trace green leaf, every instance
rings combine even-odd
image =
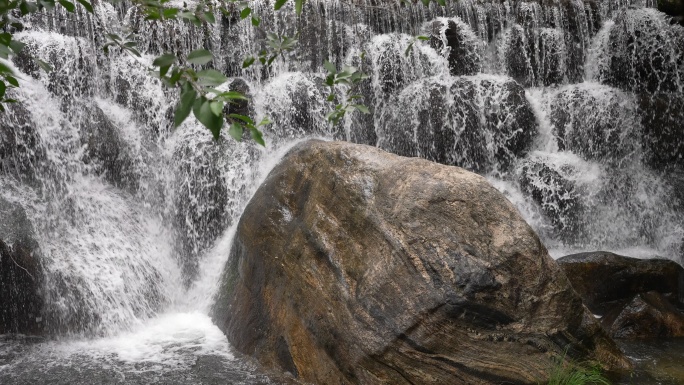
[[[444,7],[445,5],[446,7],[446,0],[436,0],[439,5]]]
[[[19,87],[19,83],[16,78],[15,78],[12,76],[6,75],[5,78],[6,81],[10,84],[15,87]]]
[[[7,59],[8,59],[12,52],[9,48],[9,47],[4,45],[0,45],[0,58]]]
[[[257,126],[258,127],[270,124],[272,123],[268,117],[264,117],[259,123]]]
[[[264,147],[265,147],[265,142],[262,135],[261,131],[255,128],[251,128],[250,131],[251,136],[254,141]]]
[[[0,103],[0,112],[5,112],[5,110],[4,106]]]
[[[36,4],[32,2],[24,1],[19,5],[19,6],[22,16],[24,16],[28,14],[36,12],[38,9]]]
[[[217,99],[228,101],[235,100],[249,100],[246,96],[239,92],[235,91],[229,91],[225,92],[222,92],[217,95]]]
[[[416,39],[424,41],[426,41],[430,39],[428,36],[420,35],[415,37],[417,38]]]
[[[137,49],[129,47],[124,47],[126,50],[130,52],[134,55],[138,57],[141,57],[141,55],[139,51]]]
[[[75,10],[75,6],[72,2],[65,0],[59,0],[59,3],[68,11],[73,13]]]
[[[38,3],[42,6],[46,8],[44,9],[50,10],[54,9],[55,5],[55,4],[54,0],[39,0]]]
[[[193,112],[196,118],[206,127],[210,130],[215,140],[220,139],[220,131],[224,123],[224,120],[222,116],[218,116],[213,113],[210,105],[210,101],[203,97],[202,97],[195,100],[193,107]]]
[[[409,56],[409,55],[413,48],[414,43],[412,40],[408,45],[404,53],[404,56]]]
[[[166,53],[156,58],[153,62],[153,66],[163,67],[167,67],[172,65],[176,60],[176,59],[175,55],[168,53]]]
[[[288,0],[276,0],[274,7],[275,10],[277,10],[281,9],[283,5],[285,5]]]
[[[299,15],[302,13],[303,3],[304,5],[304,0],[295,0],[295,10],[297,15]]]
[[[177,14],[179,13],[179,9],[177,8],[167,8],[169,9],[164,9],[162,13],[163,17],[167,19],[172,19],[176,18]]]
[[[218,86],[226,82],[228,78],[220,72],[216,70],[212,69],[203,70],[198,72],[197,75],[199,79],[200,84],[207,86]]]
[[[89,13],[93,13],[94,11],[93,7],[90,2],[89,2],[86,0],[77,0],[77,2],[81,4]]]
[[[370,112],[368,108],[364,105],[359,104],[355,104],[354,107],[360,111],[365,114],[370,114]]]
[[[4,82],[0,80],[0,101],[4,97],[6,89],[6,86]]]
[[[229,114],[229,117],[240,120],[248,124],[249,125],[254,125],[254,121],[249,117],[244,115],[238,114],[236,114],[232,113],[234,114]]]
[[[204,17],[207,22],[211,24],[214,24],[216,21],[214,14],[211,12],[208,11],[204,13]]]
[[[218,116],[222,116],[223,111],[224,103],[220,101],[211,101],[210,104],[210,108],[213,114]]]
[[[260,25],[261,21],[259,18],[252,16],[251,21],[252,25],[256,27],[258,27]]]
[[[335,74],[337,73],[337,70],[334,64],[333,65],[330,61],[326,60],[323,65],[324,67],[328,72],[328,73]]]
[[[14,74],[14,72],[6,65],[1,62],[0,63],[0,74],[4,73],[5,74]]]
[[[425,6],[429,6],[430,0],[422,0],[423,5]]]
[[[197,95],[195,90],[189,84],[185,87],[186,89],[182,94],[179,102],[176,108],[174,119],[174,127],[180,126],[190,113],[194,103]]]
[[[233,139],[239,142],[242,140],[243,130],[243,128],[240,124],[236,123],[232,123],[228,131],[229,133]]]
[[[202,65],[207,63],[213,60],[214,58],[211,52],[205,49],[198,49],[193,51],[188,55],[187,59],[190,63],[198,65]]]
[[[52,66],[45,62],[39,59],[34,57],[33,60],[41,69],[47,73],[51,72],[53,70]]]
[[[242,67],[243,69],[246,68],[250,67],[255,61],[255,58],[253,57],[247,57],[243,62]]]
[[[9,47],[13,50],[15,54],[19,54],[26,45],[26,44],[20,42],[15,40],[14,40],[10,42]]]
[[[160,69],[159,73],[160,77],[164,77],[168,72],[170,68],[170,66],[161,66]]]
[[[6,33],[0,33],[0,44],[1,44],[5,46],[9,46],[10,44],[12,39],[12,35],[10,33],[4,32]]]
[[[247,7],[240,12],[240,18],[243,19],[247,18],[251,13],[251,8]]]

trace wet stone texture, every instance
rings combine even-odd
[[[42,288],[43,282],[43,270],[37,253],[38,245],[33,238],[33,229],[22,207],[0,198],[0,334],[12,333],[31,334],[42,334],[44,330],[44,323],[42,318],[43,302]]]
[[[606,252],[594,252],[571,255],[561,258],[557,261],[569,277],[573,287],[582,298],[587,307],[595,314],[602,316],[601,323],[612,337],[629,339],[663,337],[684,337],[684,269],[674,261],[655,259],[644,260],[626,257]]]
[[[325,384],[383,383],[400,384],[490,384],[509,383],[532,384],[544,382],[554,362],[567,349],[569,358],[598,360],[609,370],[629,367],[629,363],[592,317],[537,237],[510,202],[483,178],[460,168],[445,166],[419,159],[398,157],[368,146],[334,142],[307,141],[294,147],[271,173],[249,203],[240,222],[212,316],[237,350],[257,358],[264,366],[289,372],[303,381]]]

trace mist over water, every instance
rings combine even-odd
[[[269,69],[241,69],[244,57],[256,55],[264,42],[248,20],[218,15],[214,26],[148,22],[132,7],[99,3],[94,14],[56,12],[33,17],[29,29],[16,35],[31,53],[56,68],[47,75],[22,56],[11,63],[21,74],[22,87],[12,95],[22,102],[2,115],[0,198],[22,207],[33,229],[45,271],[46,327],[59,336],[59,340],[37,344],[0,340],[0,382],[29,383],[84,378],[83,383],[213,383],[220,380],[251,384],[270,381],[242,358],[234,356],[225,338],[208,317],[240,214],[260,182],[293,143],[308,138],[347,140],[379,147],[394,153],[460,166],[484,175],[516,205],[556,258],[574,251],[603,249],[640,257],[660,256],[680,261],[684,236],[683,147],[679,138],[684,108],[684,28],[673,24],[648,1],[564,2],[560,3],[456,1],[446,7],[413,5],[379,7],[371,0],[353,5],[339,1],[309,1],[299,19],[290,8],[275,13],[267,3],[255,2],[250,5],[265,27],[292,36],[299,33],[299,47]],[[155,57],[164,52],[186,53],[201,47],[215,53],[214,67],[234,78],[227,87],[247,91],[251,99],[248,108],[258,119],[267,115],[274,123],[264,129],[266,149],[249,141],[237,142],[226,136],[214,143],[210,133],[191,118],[178,129],[171,128],[177,93],[166,88],[147,71]],[[353,112],[337,125],[329,124],[322,64],[326,58],[337,65],[355,65],[371,76],[354,91],[363,95],[371,115]],[[137,32],[143,58],[137,59],[116,50],[102,52],[105,31],[121,32],[127,29]],[[205,379],[198,371],[211,368],[218,377]],[[428,41],[413,39],[418,34],[430,36]]]

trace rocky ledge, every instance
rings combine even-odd
[[[323,384],[389,383],[394,384],[533,384],[545,382],[559,357],[599,361],[608,371],[628,368],[630,364],[585,307],[566,277],[513,205],[482,177],[456,167],[392,155],[372,147],[338,142],[307,141],[295,146],[273,170],[248,205],[240,221],[212,317],[236,349],[257,358],[266,367],[287,371],[302,381]]]

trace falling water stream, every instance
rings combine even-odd
[[[20,101],[0,116],[0,204],[23,209],[45,271],[45,308],[39,320],[54,338],[0,336],[0,383],[5,384],[224,384],[279,383],[285,379],[261,371],[250,361],[234,352],[209,315],[238,219],[250,196],[290,146],[307,138],[346,140],[465,168],[484,175],[516,205],[556,258],[573,252],[602,249],[639,257],[663,257],[681,261],[684,232],[684,144],[679,137],[684,119],[684,28],[669,21],[650,0],[526,2],[460,0],[447,6],[395,5],[387,1],[308,1],[301,18],[290,8],[275,13],[267,1],[250,4],[266,28],[299,38],[298,48],[267,70],[258,67],[242,70],[242,59],[258,52],[263,43],[259,32],[246,20],[217,14],[217,24],[202,27],[146,21],[135,8],[99,2],[93,14],[52,12],[31,17],[27,29],[16,34],[32,54],[54,66],[52,73],[43,72],[21,55],[10,64],[20,75],[22,87],[11,95]],[[274,123],[265,128],[266,148],[224,137],[215,143],[210,133],[191,118],[176,130],[171,127],[176,93],[165,88],[148,70],[154,58],[164,52],[185,53],[204,47],[215,53],[214,67],[232,77],[227,87],[247,92],[252,99],[244,108],[258,117],[268,116]],[[372,114],[349,113],[337,126],[328,122],[322,63],[327,59],[337,65],[354,65],[371,76],[354,90],[362,95]],[[107,53],[100,49],[106,32],[136,31],[143,58],[136,58],[114,49]],[[417,35],[431,36],[428,41],[413,39]]]

